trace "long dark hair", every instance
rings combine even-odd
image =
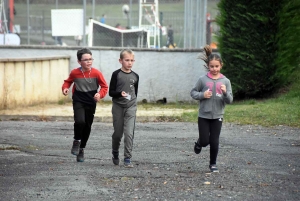
[[[212,48],[208,45],[206,45],[203,49],[203,50],[199,55],[197,58],[203,60],[205,62],[204,66],[208,71],[209,69],[209,62],[213,60],[216,60],[219,61],[223,66],[223,62],[220,56],[220,55],[213,53],[212,52]]]

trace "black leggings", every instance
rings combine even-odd
[[[206,119],[198,117],[198,124],[199,136],[198,143],[203,147],[207,147],[205,146],[210,145],[210,164],[216,164],[217,154],[218,156],[219,144],[219,138],[221,130],[223,118],[217,119]]]
[[[80,148],[85,148],[87,142],[89,138],[94,117],[96,106],[85,104],[84,104],[80,102],[73,102],[74,120],[75,121],[74,126],[74,139],[77,140],[81,140]]]

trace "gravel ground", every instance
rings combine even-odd
[[[208,167],[209,155],[209,148],[204,148],[199,155],[194,154],[193,149],[194,142],[197,138],[197,124],[193,123],[137,122],[136,127],[132,160],[135,168],[128,169],[121,166],[113,166],[111,159],[111,145],[112,123],[94,122],[92,132],[85,153],[85,162],[81,163],[76,162],[76,158],[70,153],[73,134],[73,123],[69,121],[51,121],[47,122],[35,121],[0,121],[0,186],[1,200],[129,200],[269,200],[273,201],[292,200],[299,200],[300,196],[300,129],[280,126],[281,127],[268,128],[257,126],[244,126],[224,123],[221,135],[218,162],[220,173],[211,174]]]

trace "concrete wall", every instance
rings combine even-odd
[[[60,86],[61,88],[61,80],[68,76],[69,72],[69,56],[52,56],[54,57],[32,58],[13,58],[7,59],[0,58],[0,109],[37,104],[44,102],[58,102],[61,98],[62,100]]]
[[[139,86],[138,101],[145,99],[147,99],[149,103],[166,97],[168,102],[187,101],[192,101],[190,95],[190,91],[199,77],[205,73],[202,60],[197,59],[198,54],[203,50],[197,49],[190,50],[174,49],[170,50],[166,49],[134,49],[136,62],[133,67],[134,71],[139,74],[140,78]],[[0,46],[0,58],[33,57],[50,56],[55,55],[70,56],[70,65],[69,70],[79,67],[77,60],[76,54],[79,47],[37,46]],[[94,67],[100,70],[104,75],[108,84],[109,84],[112,72],[122,67],[118,61],[121,48],[90,48],[93,54],[94,62]],[[67,78],[64,72],[60,71],[60,67],[59,65],[56,72],[50,72],[57,74],[59,77],[55,86],[60,90],[63,80]],[[107,95],[104,100],[111,100],[111,98]]]

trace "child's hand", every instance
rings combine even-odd
[[[131,95],[130,94],[123,91],[122,90],[121,94],[123,97],[129,100],[131,100]]]
[[[69,89],[65,88],[66,89],[63,89],[62,93],[64,94],[62,95],[66,95],[64,96],[68,95]]]
[[[128,95],[126,92],[122,91],[121,94],[123,97],[127,97]]]
[[[98,93],[97,93],[94,95],[94,99],[97,103],[100,99],[100,94]]]
[[[225,92],[226,94],[226,86],[225,85],[221,85],[220,88],[224,94]]]
[[[209,90],[211,89],[207,89],[204,93],[204,97],[206,98],[210,98],[212,95],[212,91]]]

